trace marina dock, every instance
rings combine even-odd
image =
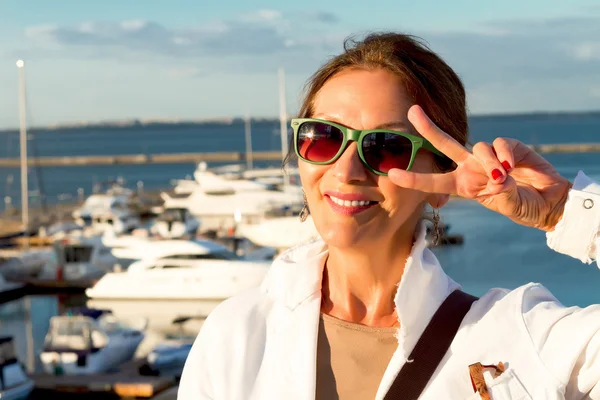
[[[21,286],[0,292],[0,305],[17,300],[29,295],[40,295],[57,294],[61,295],[78,294],[83,294],[87,288],[93,287],[96,281],[80,280],[62,280],[36,279],[28,279],[17,281],[10,282]]]
[[[57,376],[45,374],[39,374],[31,376],[35,383],[35,389],[29,399],[61,399],[66,398],[70,395],[77,395],[79,399],[84,394],[86,398],[97,399],[149,399],[166,390],[174,387],[178,383],[174,376],[147,376],[139,374],[140,361],[131,361],[121,366],[118,371],[104,374],[84,375],[80,376],[72,375],[65,375]]]
[[[39,157],[28,161],[30,167],[65,166],[115,165],[139,164],[137,165],[152,164],[166,164],[197,163],[202,161],[209,162],[224,162],[237,163],[246,161],[246,154],[243,152],[206,152],[202,153],[145,154],[101,156],[74,156],[52,157]],[[254,161],[280,161],[282,156],[280,151],[255,152],[251,154]],[[21,161],[17,158],[0,158],[0,167],[9,167],[18,168]]]
[[[232,163],[245,162],[247,157],[246,152],[203,152],[199,153],[146,154],[115,155],[109,156],[74,156],[52,157],[39,157],[29,160],[29,165],[33,167],[64,166],[118,165],[145,164],[173,164],[207,162],[227,162]],[[555,153],[600,153],[600,143],[579,143],[573,144],[566,143],[562,144],[552,144],[528,145],[540,154]],[[264,151],[260,152],[254,151],[251,158],[255,161],[280,161],[282,156],[280,151]],[[0,158],[0,167],[15,168],[20,167],[20,160],[16,158]]]

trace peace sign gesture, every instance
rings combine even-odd
[[[514,139],[497,138],[492,144],[481,142],[474,145],[471,152],[435,125],[419,106],[412,106],[408,112],[408,118],[420,134],[434,145],[437,149],[455,162],[458,166],[453,172],[439,174],[433,173],[418,173],[395,169],[389,171],[388,175],[392,182],[401,187],[418,190],[429,193],[455,194],[467,199],[475,200],[490,209],[506,216],[517,223],[547,231],[552,231],[562,215],[571,183],[560,175],[551,164],[523,143]]]

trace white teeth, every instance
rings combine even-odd
[[[375,202],[360,200],[362,201],[353,200],[355,201],[344,200],[331,196],[330,197],[331,199],[335,204],[346,207],[354,207],[365,206]]]

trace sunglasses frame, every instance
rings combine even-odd
[[[349,141],[356,141],[360,159],[370,172],[382,176],[387,176],[388,174],[373,169],[368,163],[363,153],[362,144],[363,139],[368,135],[372,133],[386,133],[401,136],[409,140],[412,144],[412,151],[411,158],[406,170],[410,171],[419,149],[423,148],[441,157],[447,157],[434,147],[429,141],[424,138],[403,132],[386,129],[355,130],[333,122],[321,119],[307,118],[295,118],[290,121],[294,136],[294,146],[295,152],[299,159],[311,164],[318,165],[327,165],[336,162],[346,149]],[[343,134],[343,141],[337,153],[330,160],[320,162],[308,160],[301,156],[298,147],[298,132],[301,125],[307,122],[317,122],[326,124],[334,127],[340,130]]]

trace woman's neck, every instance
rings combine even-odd
[[[351,250],[345,249],[329,248],[329,255],[323,272],[322,291],[322,302],[321,311],[336,318],[350,322],[377,327],[384,327],[397,326],[399,323],[394,301],[398,284],[402,278],[406,262],[411,252],[415,233],[411,233],[402,235],[398,235],[384,246],[371,246],[367,249],[354,248]]]

